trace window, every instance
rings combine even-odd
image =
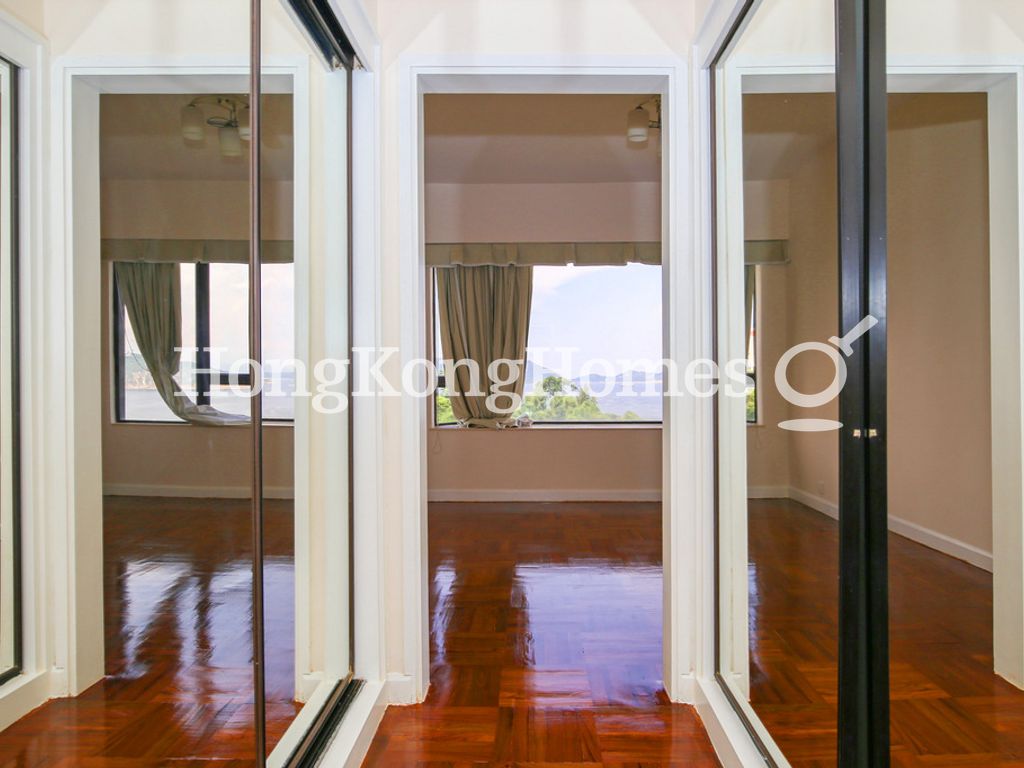
[[[538,266],[533,268],[533,285],[523,404],[516,413],[538,423],[661,423],[663,406],[662,333],[662,274],[660,266],[632,264],[611,266]],[[435,299],[434,320],[434,349],[440,377],[435,399],[435,424],[443,425],[456,423],[445,384]]]
[[[244,416],[249,414],[250,399],[232,390],[231,381],[246,387],[252,382],[245,362],[248,358],[248,265],[232,263],[179,264],[181,284],[182,344],[179,372],[174,378],[181,390],[199,405],[209,405],[224,413]],[[263,413],[266,420],[292,420],[294,411],[295,370],[292,364],[294,331],[293,302],[293,265],[289,263],[262,264],[263,306],[263,356],[264,360]],[[128,315],[115,287],[114,306],[116,349],[115,366],[117,421],[182,423],[161,398],[145,361],[140,353]]]
[[[758,343],[757,334],[757,319],[759,308],[758,304],[759,292],[758,267],[749,264],[744,271],[746,300],[745,307],[745,326],[746,336],[745,341],[746,365],[746,371],[750,385],[747,390],[746,409],[746,419],[749,424],[756,424],[759,420],[759,400],[757,384]]]

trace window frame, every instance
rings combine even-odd
[[[653,420],[555,420],[534,421],[529,428],[555,428],[570,429],[574,428],[647,429],[661,429],[664,425],[664,408],[661,419]],[[428,266],[427,294],[426,309],[428,314],[427,321],[427,350],[434,360],[435,364],[438,362],[435,344],[437,337],[437,269],[444,268]],[[439,423],[437,419],[437,397],[441,390],[445,388],[446,378],[437,368],[435,383],[431,393],[428,420],[428,426],[433,429],[458,429],[461,425],[456,421]]]
[[[21,473],[21,394],[20,335],[21,331],[20,272],[21,238],[20,215],[20,175],[21,163],[19,90],[22,68],[6,57],[0,55],[0,64],[7,68],[9,77],[7,103],[10,116],[9,128],[10,136],[8,156],[4,160],[8,165],[10,177],[9,204],[10,223],[8,236],[10,240],[10,335],[11,365],[8,374],[10,387],[11,429],[11,488],[12,604],[13,622],[11,667],[0,671],[0,686],[20,676],[25,672],[23,569],[23,550]]]
[[[233,374],[228,372],[210,370],[210,297],[210,262],[195,262],[195,281],[196,373],[196,405],[210,405],[210,395],[213,385],[239,384],[243,386],[251,386],[252,378],[251,372]],[[113,395],[114,423],[122,424],[171,425],[191,425],[187,421],[178,420],[170,421],[126,418],[125,406],[126,373],[124,363],[125,333],[124,305],[121,299],[116,273],[111,269],[112,300],[113,368],[114,391]],[[263,421],[271,424],[294,425],[294,419],[274,418],[264,416]]]

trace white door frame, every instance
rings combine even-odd
[[[401,319],[401,357],[403,365],[426,356],[422,119],[424,93],[661,93],[663,97],[663,194],[662,207],[666,356],[681,362],[708,355],[710,334],[706,316],[710,275],[697,254],[693,223],[688,62],[672,57],[602,57],[580,58],[521,56],[426,56],[401,61],[399,119]],[[701,515],[710,500],[710,421],[707,401],[679,398],[666,403],[664,422],[664,523],[665,601],[664,634],[666,690],[674,701],[695,701],[700,593],[696,582],[704,553],[698,533]],[[402,496],[403,640],[407,698],[418,701],[425,697],[429,683],[429,617],[428,613],[426,399],[402,394]]]
[[[104,665],[103,617],[101,418],[99,410],[102,362],[97,350],[103,332],[100,306],[101,262],[99,252],[99,97],[101,93],[136,93],[229,92],[248,89],[248,61],[239,57],[220,57],[210,60],[173,58],[87,57],[57,60],[52,87],[53,149],[51,168],[54,245],[48,257],[49,290],[59,311],[49,337],[62,370],[53,383],[55,409],[67,447],[63,467],[50,466],[49,485],[66,488],[66,517],[49,543],[52,562],[70,564],[54,574],[56,599],[68,608],[66,626],[58,613],[53,629],[62,640],[58,646],[57,665],[68,669],[67,687],[54,695],[76,695],[103,676]],[[294,221],[296,358],[310,362],[310,324],[310,159],[309,56],[270,58],[264,68],[268,90],[293,93],[295,147]],[[296,556],[296,692],[301,699],[309,698],[317,684],[298,670],[310,670],[312,647],[321,644],[313,634],[328,632],[322,611],[311,610],[312,576],[305,557]],[[294,426],[296,555],[309,549],[309,521],[315,499],[314,479],[309,474],[311,416],[306,408],[297,408]],[[344,467],[344,456],[326,458]]]
[[[889,80],[890,92],[986,92],[989,96],[989,146],[991,311],[993,499],[994,647],[995,672],[1021,688],[1024,683],[1024,435],[1021,400],[1024,395],[1024,345],[1022,297],[1024,293],[1024,160],[1019,149],[1024,125],[1024,61],[992,63],[932,58],[907,62],[893,56]],[[717,99],[728,118],[718,131],[720,195],[729,205],[720,205],[718,282],[720,343],[723,357],[742,349],[743,273],[743,214],[742,95],[747,92],[777,93],[829,91],[834,89],[833,63],[824,61],[790,66],[738,57],[725,65]],[[747,532],[746,423],[741,402],[724,402],[719,416],[720,490],[720,590],[722,674],[780,765],[787,764],[746,702],[749,692],[749,654]],[[985,567],[985,553],[973,553],[975,564]],[[889,526],[902,534],[897,520]],[[952,553],[972,559],[968,551]]]
[[[78,562],[81,566],[57,576],[65,591],[66,616],[102,616],[102,502],[99,419],[92,404],[99,402],[100,356],[72,354],[85,339],[99,340],[99,202],[79,190],[98,189],[98,93],[247,91],[248,59],[239,57],[195,58],[78,57],[59,60],[54,75],[54,210],[63,214],[55,229],[56,243],[46,273],[60,283],[51,287],[71,308],[53,337],[62,347],[59,359],[73,361],[75,381],[92,383],[76,390],[65,417],[68,505],[59,529],[89,531],[88,539],[69,536],[50,541],[52,562]],[[330,746],[331,759],[356,759],[366,749],[384,709],[383,532],[380,481],[381,407],[373,397],[340,414],[317,414],[307,398],[295,414],[296,696],[313,704],[303,709],[268,760],[270,765],[282,764],[286,751],[300,739],[338,678],[348,669],[348,552],[332,558],[318,538],[347,546],[347,445],[343,437],[351,415],[357,450],[353,460],[357,482],[354,514],[355,676],[366,682]],[[345,73],[326,73],[309,54],[264,56],[264,90],[292,92],[294,101],[294,217],[296,358],[305,362],[311,375],[319,359],[346,359],[346,227],[352,225],[356,256],[352,274],[358,299],[353,309],[355,346],[380,347],[379,297],[379,49],[358,23],[366,67],[353,74],[353,222],[345,221]],[[103,675],[103,623],[69,621],[64,656],[77,671],[66,688],[50,695],[76,695]],[[62,379],[55,385],[62,397],[73,394]],[[310,306],[324,307],[324,317],[311,318]],[[311,209],[323,205],[319,221],[311,221]],[[321,262],[314,273],[312,241]],[[313,141],[322,153],[313,167]],[[314,534],[310,522],[318,517],[320,534]]]
[[[20,241],[19,245],[21,378],[21,539],[23,657],[21,674],[0,686],[0,731],[36,707],[65,685],[65,670],[53,664],[51,628],[53,568],[62,562],[49,556],[48,542],[58,522],[52,509],[61,502],[54,499],[48,469],[62,460],[63,446],[53,428],[47,383],[54,369],[44,364],[43,353],[51,305],[44,289],[51,277],[44,263],[48,242],[45,184],[47,144],[46,100],[49,71],[47,44],[39,35],[8,14],[0,10],[0,54],[19,68],[19,211]]]

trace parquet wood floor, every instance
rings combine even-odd
[[[253,764],[251,641],[251,583],[249,505],[247,501],[110,497],[106,499],[104,517],[106,637],[106,677],[76,698],[51,700],[0,734],[0,768],[139,768],[217,764],[245,768]],[[267,613],[268,743],[275,744],[299,708],[291,700],[294,661],[293,530],[291,502],[267,501]]]
[[[390,768],[457,766],[520,766],[532,768],[566,768],[687,766],[693,768],[719,765],[701,723],[691,708],[667,703],[662,687],[662,601],[660,504],[432,504],[430,512],[431,639],[432,685],[425,705],[390,708],[363,765]]]
[[[1024,768],[1024,693],[994,674],[992,654],[992,574],[893,534],[890,538],[891,703],[892,763],[898,768]],[[838,538],[836,521],[788,499],[750,501],[751,662],[753,707],[795,768],[818,768],[836,765]]]
[[[718,765],[693,710],[668,704],[661,689],[661,576],[660,511],[657,505],[499,505],[434,505],[431,511],[432,690],[425,705],[390,710],[365,762],[369,766],[645,766],[707,766]],[[109,499],[106,513],[107,678],[75,699],[51,701],[0,734],[0,768],[150,768],[161,765],[251,765],[251,687],[249,667],[248,511],[246,502]],[[897,768],[1024,768],[1024,693],[991,673],[991,575],[914,543],[892,536],[893,762]],[[794,502],[764,500],[751,503],[752,697],[756,709],[796,768],[835,766],[836,523]],[[268,665],[272,742],[297,711],[290,701],[292,645],[291,515],[287,504],[272,502],[268,510]]]

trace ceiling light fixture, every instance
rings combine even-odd
[[[182,137],[187,142],[202,142],[205,138],[207,126],[217,127],[221,155],[226,158],[236,158],[242,155],[242,140],[248,141],[251,137],[248,100],[243,97],[216,95],[203,95],[195,98],[181,110],[181,125]],[[202,106],[222,110],[224,114],[206,117]]]
[[[630,143],[639,144],[646,143],[649,138],[651,129],[661,130],[661,95],[655,95],[640,104],[628,113],[627,120],[627,138]],[[648,105],[653,106],[654,118],[652,119]]]

